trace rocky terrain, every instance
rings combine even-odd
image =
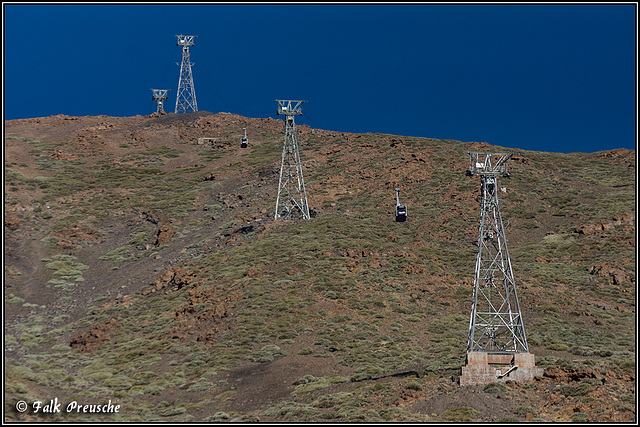
[[[333,132],[298,124],[297,132],[312,219],[287,223],[273,220],[284,129],[283,120],[204,112],[128,117],[58,116],[5,121],[4,223],[5,421],[151,422],[298,422],[636,422],[636,156],[630,149],[566,154],[516,150],[484,143],[375,134]],[[530,383],[506,382],[460,388],[458,381],[465,357],[479,218],[479,178],[466,176],[469,151],[516,152],[509,164],[511,178],[500,179],[502,211],[529,345],[545,375]],[[54,400],[64,403],[60,413],[16,411],[16,403]],[[64,406],[73,400],[86,405],[120,404],[118,413],[65,412]],[[407,222],[394,222],[395,188],[409,211]],[[239,148],[246,127],[250,146]]]

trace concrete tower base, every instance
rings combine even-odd
[[[526,382],[531,381],[536,377],[541,377],[544,371],[543,368],[535,367],[535,361],[534,354],[528,353],[498,354],[474,351],[467,353],[467,365],[462,368],[462,374],[460,378],[460,385],[463,386],[488,384],[494,382],[502,382],[511,381]]]

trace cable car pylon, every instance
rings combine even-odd
[[[168,93],[169,89],[152,89],[152,100],[155,100],[157,102],[156,113],[161,114],[166,114],[164,110],[164,103],[168,98]]]
[[[178,85],[178,90],[176,96],[176,100],[175,113],[180,113],[197,112],[198,110],[194,85],[193,81],[192,66],[194,65],[190,60],[190,56],[189,47],[194,45],[194,35],[175,35],[178,38],[177,45],[182,47],[182,61],[180,65],[180,75]]]
[[[284,100],[275,100],[279,103],[277,115],[285,114],[285,137],[283,147],[278,192],[274,220],[289,220],[306,219],[310,219],[309,211],[301,164],[299,154],[294,117],[296,115],[303,115],[300,106],[306,101]]]
[[[541,376],[544,369],[535,367],[534,355],[530,353],[526,337],[501,214],[498,193],[498,176],[509,176],[507,169],[507,160],[512,157],[512,153],[467,152],[470,158],[468,176],[481,175],[481,214],[475,270],[473,295],[467,346],[467,359],[460,378],[460,386],[506,381],[531,381],[536,376]]]

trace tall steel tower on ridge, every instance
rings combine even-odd
[[[471,162],[469,172],[473,175],[477,174],[481,176],[481,216],[475,272],[473,302],[468,339],[467,351],[506,352],[522,352],[528,350],[518,299],[499,205],[497,175],[508,176],[507,161],[512,155],[503,153],[470,153]]]
[[[194,38],[197,36],[183,35],[175,35],[178,38],[177,45],[182,47],[182,59],[176,101],[175,113],[194,112],[198,111],[191,67],[195,64],[190,63],[190,57],[189,46],[194,46]]]
[[[156,100],[157,102],[157,107],[156,112],[160,114],[160,113],[164,113],[164,103],[168,98],[168,93],[169,89],[151,89],[152,91],[152,100]]]
[[[285,114],[285,136],[283,148],[278,192],[276,204],[275,216],[275,220],[281,219],[285,220],[308,219],[310,218],[305,188],[296,135],[296,129],[294,119],[294,115],[303,115],[300,106],[304,101],[282,100],[276,100],[279,105],[277,115]]]
[[[509,176],[507,169],[507,162],[513,153],[466,152],[470,157],[469,175],[481,175],[481,214],[475,270],[473,298],[467,346],[467,366],[462,369],[461,385],[484,383],[506,380],[525,381],[533,379],[533,376],[542,374],[542,368],[534,368],[534,357],[529,352],[520,308],[498,198],[498,176]]]

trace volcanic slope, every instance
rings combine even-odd
[[[5,421],[86,421],[97,422],[142,421],[346,422],[355,421],[514,421],[630,422],[636,420],[635,369],[636,300],[635,205],[635,150],[564,154],[517,150],[480,143],[367,133],[343,133],[300,126],[296,127],[312,219],[293,222],[273,221],[284,130],[283,120],[200,112],[130,117],[60,116],[5,121],[4,191]],[[545,375],[528,384],[510,382],[460,388],[458,381],[465,358],[479,218],[479,178],[466,176],[469,151],[517,152],[509,162],[511,177],[499,179],[502,212],[529,345]],[[122,405],[116,414],[16,412],[16,402],[48,401],[56,397],[63,403]],[[395,187],[408,210],[407,222],[394,222]],[[250,146],[239,148],[246,127]]]

